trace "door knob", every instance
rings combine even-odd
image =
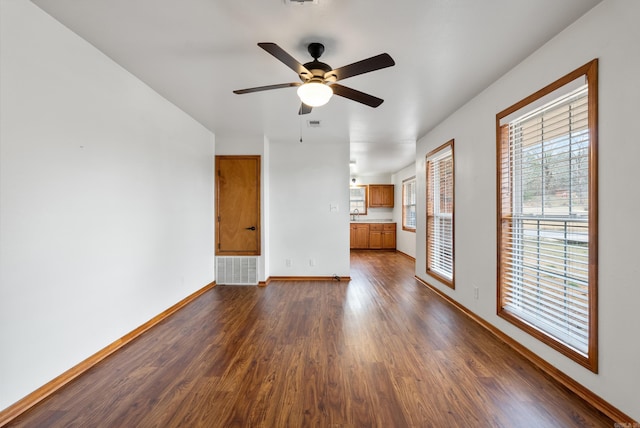
[[[245,228],[245,230],[252,230],[252,231],[256,230],[256,227],[254,226],[249,227]]]

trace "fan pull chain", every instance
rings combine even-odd
[[[300,137],[299,142],[301,143],[303,142],[302,135],[302,119],[303,118],[299,117],[299,123],[300,133]]]

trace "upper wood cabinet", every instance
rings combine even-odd
[[[378,208],[382,207],[389,208],[394,208],[394,184],[370,184],[368,187],[368,196],[369,207],[373,207]]]

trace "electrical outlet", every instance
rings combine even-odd
[[[475,286],[474,287],[474,297],[477,301],[479,298],[479,287]]]
[[[289,268],[293,267],[292,266],[292,260],[290,259],[285,259],[285,266]]]
[[[309,259],[309,265],[310,267],[314,267],[316,266],[316,262],[315,259]]]

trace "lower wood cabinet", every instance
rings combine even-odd
[[[350,235],[351,249],[375,249],[392,250],[396,248],[396,223],[365,223],[361,224],[351,223],[351,230]]]
[[[382,242],[383,224],[370,224],[369,241],[369,249],[382,249]]]
[[[353,224],[352,222],[350,230],[350,249],[365,249],[369,248],[370,233],[369,224]]]
[[[384,224],[384,227],[382,237],[382,249],[394,249],[395,251],[396,245],[396,224],[395,223],[391,224]]]

